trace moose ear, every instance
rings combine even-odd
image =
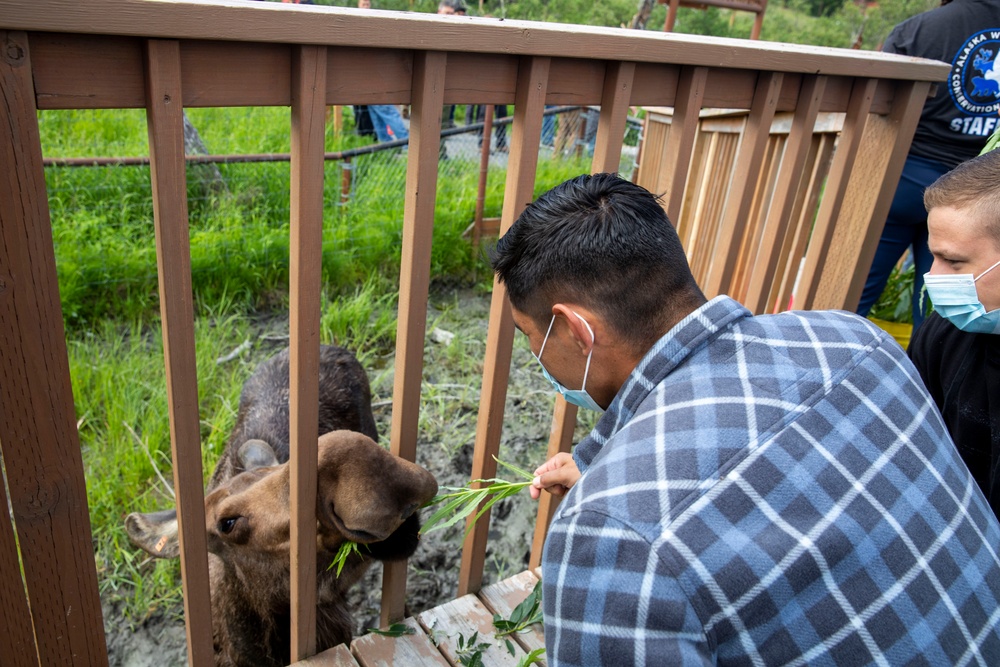
[[[178,527],[176,509],[145,514],[139,513],[130,513],[125,520],[125,528],[131,542],[152,556],[158,558],[175,558],[179,556]]]
[[[279,465],[277,458],[273,449],[267,442],[259,439],[252,439],[243,443],[240,447],[238,453],[238,457],[242,465],[244,471],[254,470],[254,469]]]

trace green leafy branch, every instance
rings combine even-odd
[[[471,515],[479,509],[466,532],[466,536],[476,521],[496,503],[515,494],[532,483],[534,475],[494,457],[494,461],[527,480],[522,482],[511,482],[497,478],[472,480],[463,487],[443,487],[444,493],[439,494],[428,502],[425,507],[443,504],[424,523],[421,533],[424,534],[449,527]],[[472,485],[480,485],[474,489]]]
[[[541,581],[538,581],[529,595],[519,604],[513,610],[510,617],[506,619],[495,613],[493,619],[493,624],[497,631],[494,635],[498,638],[503,638],[513,634],[524,632],[533,624],[542,622],[543,618],[541,607]]]
[[[385,629],[369,628],[368,631],[378,635],[397,638],[403,636],[416,634],[416,629],[404,623],[394,623]]]
[[[531,665],[538,664],[541,662],[541,657],[545,652],[545,648],[536,648],[526,655],[522,657],[518,663],[517,667],[527,667]]]
[[[461,634],[459,634],[456,646],[456,656],[463,667],[483,667],[483,660],[482,656],[484,651],[490,648],[491,644],[488,642],[479,642],[479,632],[475,632],[467,639]]]
[[[339,577],[344,566],[348,558],[353,554],[357,554],[362,557],[359,544],[352,541],[346,541],[341,544],[328,569],[333,569],[336,565],[336,576]]]

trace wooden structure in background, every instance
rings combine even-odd
[[[763,20],[768,0],[656,0],[661,4],[667,5],[667,14],[663,30],[672,33],[676,20],[677,11],[680,6],[704,9],[710,6],[754,13],[755,17],[751,32],[750,39],[755,40],[759,39]]]
[[[789,149],[795,117],[792,112],[779,112],[772,119],[748,212],[735,230],[733,276],[726,291],[756,313],[775,312],[793,306],[792,293],[838,137],[844,124],[844,113],[817,112],[810,134],[802,132]],[[701,285],[711,285],[727,259],[715,253],[725,213],[731,209],[730,186],[736,175],[738,148],[749,118],[747,110],[704,110],[700,115],[688,176],[688,185],[680,208],[678,231],[696,279]],[[647,107],[641,152],[643,159],[633,180],[657,194],[669,188],[661,177],[662,158],[669,139],[673,109]]]
[[[500,232],[509,227],[532,198],[544,104],[601,105],[593,170],[613,169],[619,158],[629,105],[673,107],[670,130],[658,157],[657,190],[667,193],[665,205],[697,256],[711,257],[705,285],[710,296],[737,289],[749,297],[772,293],[786,242],[805,253],[796,302],[798,307],[851,307],[856,302],[929,85],[946,77],[948,65],[881,54],[637,31],[225,0],[186,2],[182,0],[0,0],[0,442],[12,515],[0,511],[0,665],[107,664],[55,263],[37,123],[38,110],[82,108],[141,108],[147,111],[175,485],[178,496],[189,662],[196,667],[212,664],[183,146],[183,107],[290,106],[292,119],[291,298],[293,465],[293,653],[289,660],[306,659],[315,647],[312,558],[316,439],[309,417],[318,373],[320,266],[315,252],[322,229],[322,157],[325,108],[333,104],[410,104],[412,109],[405,203],[391,446],[393,453],[413,460],[416,450],[442,105],[455,103],[514,104],[515,114]],[[471,479],[493,477],[501,436],[514,330],[504,288],[494,285]],[[711,185],[687,174],[708,157],[702,112],[704,108],[745,109],[724,208],[709,226],[693,204]],[[815,119],[819,113],[843,114],[811,238],[788,241],[806,164],[811,164]],[[463,551],[459,595],[481,590],[489,515],[470,532]],[[406,565],[385,568],[382,622],[402,619],[406,588]],[[569,449],[576,409],[559,401],[552,424],[549,452]],[[536,565],[554,502],[541,502],[532,562]],[[770,146],[774,118],[790,113],[790,129],[782,151]],[[747,219],[764,220],[752,239],[756,256],[750,261],[743,233]],[[774,264],[773,277],[745,268]]]

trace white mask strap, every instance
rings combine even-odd
[[[548,328],[538,355],[537,358],[540,362],[542,357],[547,340],[549,336],[555,320],[555,313],[553,315]]]
[[[993,265],[980,274],[979,276],[974,278],[973,282],[977,282],[981,278],[998,266],[1000,266],[1000,261],[999,261]]]
[[[586,381],[589,373],[589,368],[591,361],[595,339],[594,333],[590,325],[584,318],[574,311],[574,314],[583,322],[591,336],[592,340],[592,348],[588,355],[585,369],[585,373],[582,384],[581,389],[585,389],[586,385]]]

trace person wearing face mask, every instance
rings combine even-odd
[[[567,454],[540,467],[534,490],[564,494],[543,547],[542,580],[548,665],[830,664],[1000,664],[1000,557],[1000,526],[960,457],[919,375],[901,348],[875,325],[852,313],[815,311],[755,316],[726,295],[707,300],[690,272],[681,243],[656,196],[613,173],[569,179],[530,204],[491,251],[492,267],[509,295],[511,315],[559,394],[578,405],[604,411],[593,431]]]
[[[929,186],[923,197],[928,213],[929,246],[935,260],[925,278],[926,294],[935,310],[914,337],[907,350],[936,403],[962,457],[994,510],[1000,517],[1000,151],[994,150],[959,165]]]

